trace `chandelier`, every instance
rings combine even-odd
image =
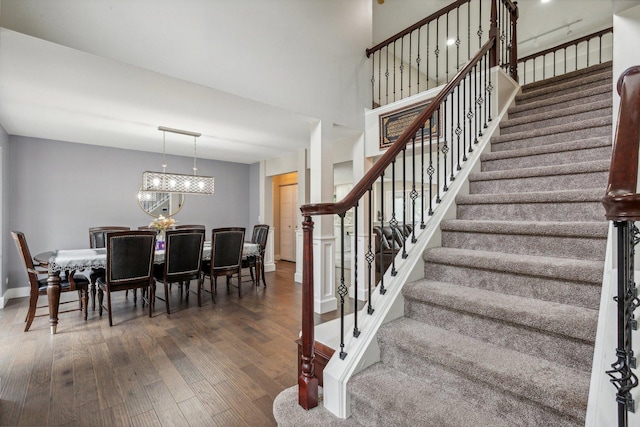
[[[210,195],[214,193],[214,177],[202,176],[197,175],[196,139],[202,135],[199,133],[176,129],[161,126],[157,129],[163,132],[163,155],[162,172],[144,171],[142,177],[142,190],[152,192],[199,194]],[[184,174],[166,173],[167,164],[166,159],[166,132],[180,134],[194,137],[194,157],[193,174]]]

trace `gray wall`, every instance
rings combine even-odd
[[[161,154],[15,136],[9,136],[8,147],[4,154],[9,167],[4,173],[8,210],[5,246],[8,264],[5,274],[9,281],[9,288],[27,285],[27,279],[10,235],[11,230],[23,231],[27,238],[32,255],[48,250],[88,247],[88,228],[94,226],[123,225],[135,228],[149,223],[152,218],[140,209],[136,198],[143,170],[161,171]],[[205,224],[208,230],[215,227],[238,226],[249,228],[250,222],[250,188],[258,188],[257,182],[250,186],[250,165],[198,159],[198,174],[215,176],[215,194],[211,196],[187,195],[183,209],[174,218],[182,224]],[[167,172],[192,173],[193,158],[167,156]]]
[[[9,181],[8,176],[8,157],[9,137],[4,128],[0,124],[0,148],[2,151],[2,163],[0,166],[0,177],[1,205],[2,209],[1,214],[1,230],[7,230],[8,222],[8,185]],[[10,233],[0,233],[1,236],[4,236],[4,239],[0,238],[0,262],[2,274],[0,274],[0,297],[4,295],[6,288],[4,277],[6,277],[8,262],[6,254],[13,249],[8,243],[12,244]]]

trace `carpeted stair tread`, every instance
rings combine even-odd
[[[588,342],[594,344],[598,315],[597,310],[501,293],[482,289],[462,286],[449,283],[425,280],[421,280],[407,284],[403,288],[403,296],[407,299],[448,308],[460,312],[472,313],[477,316],[486,317],[537,330]]]
[[[526,92],[547,86],[551,86],[565,81],[579,78],[582,76],[596,75],[609,72],[613,67],[612,61],[608,61],[603,63],[590,66],[591,67],[575,70],[567,73],[530,83],[524,84],[522,87],[522,92]]]
[[[495,389],[501,390],[506,395],[530,400],[540,405],[571,416],[578,420],[584,421],[587,402],[590,374],[533,356],[481,341],[468,336],[456,333],[403,317],[386,324],[379,331],[382,362],[393,364],[393,355],[386,355],[388,347],[393,347],[393,351],[409,354],[417,366],[423,363],[437,364],[449,370]],[[412,374],[414,366],[393,366]]]
[[[474,233],[491,233],[515,235],[559,236],[570,237],[583,237],[606,238],[608,231],[608,224],[603,218],[603,222],[565,222],[543,221],[512,221],[490,220],[458,220],[460,219],[442,221],[440,226],[442,231],[456,231]]]
[[[581,88],[583,90],[598,85],[603,81],[612,82],[613,74],[612,70],[608,70],[601,73],[595,74],[585,75],[579,78],[557,82],[556,84],[535,88],[528,88],[527,90],[516,96],[516,103],[523,103],[535,98],[539,98],[544,96],[562,94],[568,91],[574,91]]]
[[[492,138],[491,141],[492,145],[510,141],[522,140],[545,136],[554,135],[554,136],[575,131],[605,127],[610,127],[612,123],[611,115],[597,118],[548,127],[511,133],[504,135],[499,135]]]
[[[460,195],[456,197],[456,204],[463,205],[495,204],[504,203],[502,204],[523,203],[560,203],[564,202],[568,203],[583,202],[601,202],[603,195],[603,189],[599,188],[594,189],[572,190],[548,191],[520,193],[481,194]]]
[[[500,123],[500,127],[502,134],[515,132],[515,128],[522,127],[526,125],[539,127],[542,126],[546,127],[559,124],[558,121],[569,120],[574,121],[582,119],[576,117],[582,117],[583,114],[587,113],[596,117],[602,115],[611,115],[612,104],[611,100],[604,100],[595,102],[586,103],[579,105],[560,109],[552,111],[548,111],[507,120]]]
[[[609,99],[612,97],[612,82],[606,82],[601,85],[591,88],[571,93],[539,100],[535,100],[527,103],[517,104],[509,108],[508,113],[509,117],[518,117],[521,113],[543,108],[546,111],[550,109],[558,109],[565,108],[569,105],[575,105],[579,103],[590,102],[595,102],[596,100]]]
[[[508,253],[440,247],[426,249],[423,255],[424,263],[434,263],[459,267],[497,271],[504,273],[554,279],[599,285],[601,284],[604,262],[555,257],[535,256],[529,256],[525,257]]]
[[[447,390],[442,385],[432,384],[381,363],[376,363],[353,377],[348,388],[351,393],[353,418],[366,419],[365,425],[457,427],[467,425],[501,427],[513,427],[512,422],[495,413],[486,410],[481,406],[460,399],[454,394],[448,395]]]
[[[575,163],[561,165],[545,166],[539,166],[527,168],[496,171],[486,171],[470,174],[469,179],[470,182],[478,181],[497,180],[502,180],[519,178],[548,176],[578,174],[583,174],[591,172],[601,172],[609,170],[610,160],[602,160],[600,161],[595,161]]]
[[[535,166],[547,166],[561,164],[568,162],[576,162],[611,159],[611,137],[597,137],[579,140],[541,145],[536,145],[531,147],[485,153],[481,155],[481,167],[483,171],[501,170]]]

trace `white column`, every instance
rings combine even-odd
[[[266,176],[266,161],[261,161],[260,163],[259,178],[259,218],[257,222],[270,225],[265,251],[264,266],[265,273],[266,272],[276,271],[276,266],[274,260],[274,236],[275,230],[273,226],[273,200],[271,188],[272,188],[272,178]],[[269,191],[266,191],[268,187]]]
[[[335,296],[335,238],[333,234],[333,216],[329,215],[313,216],[314,226],[313,238],[314,276],[314,311],[319,314],[337,310],[337,300]],[[310,160],[310,203],[318,203],[333,201],[333,153],[331,137],[332,125],[325,122],[318,122],[311,125],[310,134],[310,150],[309,154]]]

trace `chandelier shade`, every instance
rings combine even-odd
[[[214,177],[204,176],[147,171],[144,171],[142,178],[142,191],[175,193],[202,194],[210,195],[214,193]]]
[[[214,192],[214,178],[209,176],[201,176],[197,175],[196,138],[202,135],[199,133],[159,126],[157,129],[163,132],[163,171],[159,172],[147,171],[143,172],[142,181],[142,190],[149,192],[180,193],[191,194],[212,195]],[[166,173],[166,162],[165,139],[166,132],[181,134],[194,137],[194,159],[193,174],[182,174]]]

